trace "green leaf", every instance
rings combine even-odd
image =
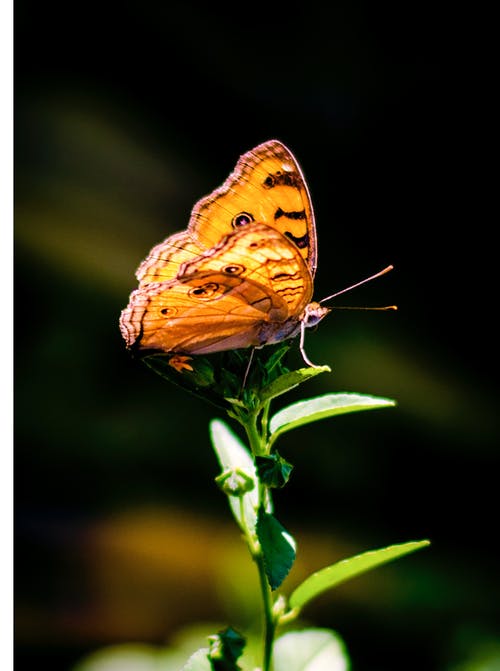
[[[392,545],[385,548],[365,552],[345,560],[340,561],[317,572],[308,577],[302,584],[297,587],[291,595],[289,601],[291,609],[300,608],[317,596],[325,591],[378,566],[429,545],[431,541],[424,540]]]
[[[300,384],[324,372],[331,372],[330,366],[313,367],[303,368],[285,373],[261,389],[259,393],[259,398],[262,405],[266,402],[296,387]]]
[[[276,452],[275,454],[262,456],[256,456],[255,460],[258,476],[262,484],[272,488],[282,488],[288,482],[293,466],[279,455]]]
[[[239,671],[241,667],[238,666],[236,662],[241,655],[245,646],[246,641],[238,632],[230,627],[209,638],[210,646],[209,657],[214,671]]]
[[[300,631],[289,632],[277,639],[274,645],[274,671],[348,671],[350,664],[344,644],[334,631],[324,629],[308,629]]]
[[[391,399],[351,393],[336,393],[334,394],[327,394],[303,401],[297,402],[277,412],[270,420],[270,430],[273,440],[283,433],[297,427],[322,419],[348,413],[371,409],[394,406],[396,402]]]
[[[217,407],[226,410],[230,406],[225,402],[220,389],[220,385],[217,384],[214,375],[214,367],[211,361],[205,357],[192,357],[188,363],[192,370],[185,369],[179,372],[169,364],[172,355],[164,354],[153,354],[142,357],[142,362],[164,379],[172,383],[181,387],[190,393],[211,403]]]
[[[265,572],[272,590],[277,589],[288,574],[293,564],[296,555],[294,539],[274,516],[266,512],[261,508],[258,515],[256,531],[263,553]]]
[[[265,366],[268,375],[272,375],[276,371],[278,371],[277,375],[281,374],[281,372],[288,372],[288,369],[283,364],[283,360],[292,345],[291,341],[282,341],[275,349],[269,348],[270,354],[266,357]]]
[[[213,668],[208,656],[209,652],[209,648],[201,648],[193,654],[182,668],[181,671],[213,671]]]
[[[255,483],[257,479],[254,463],[250,453],[239,439],[222,420],[213,420],[210,424],[210,434],[212,443],[223,472],[232,471],[244,473],[246,478],[251,480]],[[234,516],[241,528],[247,528],[253,531],[256,525],[258,502],[258,488],[254,487],[242,496],[227,496]]]
[[[172,354],[158,353],[143,356],[142,361],[151,369],[168,381],[180,386],[187,391],[225,410],[230,410],[232,404],[227,402],[226,398],[242,400],[244,406],[248,408],[247,398],[251,400],[255,397],[255,403],[258,403],[257,391],[285,371],[280,362],[288,346],[280,353],[274,352],[270,347],[255,351],[244,389],[242,386],[251,354],[250,348],[219,352],[205,356],[201,355],[186,357],[185,365],[181,365],[180,369],[173,367]],[[271,370],[267,369],[270,361]]]

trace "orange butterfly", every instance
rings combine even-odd
[[[197,355],[276,343],[300,334],[300,350],[306,363],[313,367],[304,350],[304,329],[316,325],[331,309],[311,301],[317,254],[316,229],[311,201],[305,179],[293,154],[279,141],[271,139],[241,156],[233,172],[221,186],[194,206],[187,230],[174,234],[155,247],[138,269],[139,288],[132,292],[128,306],[121,312],[120,329],[128,347],[184,355]],[[188,367],[184,361],[188,357],[179,357],[180,367]]]

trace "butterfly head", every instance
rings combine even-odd
[[[322,306],[317,302],[311,302],[306,306],[302,315],[301,320],[306,328],[314,327],[316,325],[331,311],[331,308],[326,307]]]

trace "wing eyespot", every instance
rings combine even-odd
[[[234,216],[231,223],[232,227],[236,229],[243,227],[249,224],[254,221],[254,217],[250,213],[246,212],[241,212]]]
[[[230,275],[238,275],[242,274],[245,270],[245,266],[238,264],[232,264],[223,268],[223,272]]]
[[[212,298],[219,290],[219,284],[215,282],[209,282],[205,284],[197,287],[191,288],[188,293],[189,296],[198,299],[206,300]]]
[[[173,307],[164,307],[159,310],[159,311],[163,316],[167,316],[171,317],[174,316],[177,312],[177,308]]]

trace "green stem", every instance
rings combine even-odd
[[[260,456],[265,454],[265,445],[259,432],[257,426],[257,414],[253,414],[249,415],[248,420],[243,423],[246,432],[248,437],[252,453],[256,456]]]
[[[262,595],[264,608],[264,644],[263,667],[263,671],[271,671],[272,651],[275,629],[275,624],[272,611],[272,600],[271,593],[264,566],[263,556],[261,552],[255,559],[258,567]]]
[[[265,569],[263,553],[258,542],[247,529],[245,534],[250,551],[258,569],[263,604],[264,626],[264,640],[263,663],[262,671],[271,671],[272,651],[276,625],[273,614],[273,600]],[[267,430],[267,419],[269,403],[264,409],[264,417],[260,424],[261,433],[257,426],[259,412],[247,415],[243,424],[254,456],[260,456],[266,454],[266,443],[265,438]],[[267,487],[259,481],[258,485],[259,491],[259,505],[266,509],[270,493]]]
[[[261,421],[262,437],[263,444],[266,445],[267,441],[268,427],[269,419],[270,401],[267,401],[264,405],[262,411]],[[266,454],[270,452],[266,449]]]

